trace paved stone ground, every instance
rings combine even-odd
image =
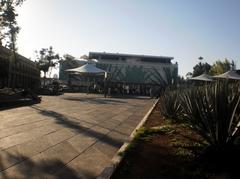
[[[9,178],[49,178],[53,179],[96,178],[106,166],[110,164],[112,158],[137,125],[153,104],[153,101],[146,98],[131,99],[113,98],[103,98],[99,95],[90,95],[73,93],[75,94],[67,94],[60,96],[43,96],[41,104],[16,108],[0,111],[0,178],[8,179]]]

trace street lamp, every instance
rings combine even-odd
[[[203,62],[202,64],[204,69],[204,73],[206,74],[207,73],[206,70],[206,63],[205,66]],[[200,60],[200,65],[201,63],[201,61],[204,59],[201,55],[198,59]]]

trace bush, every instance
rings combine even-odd
[[[240,84],[229,84],[226,82],[216,82],[215,84],[208,86],[193,88],[186,90],[181,94],[180,98],[182,109],[182,117],[192,129],[202,136],[209,144],[220,147],[226,145],[233,145],[238,136],[240,131],[239,129],[240,123]]]
[[[180,120],[180,115],[182,111],[181,105],[180,104],[179,95],[179,91],[177,90],[173,91],[166,91],[161,95],[159,99],[159,103],[161,114],[165,117],[174,121],[176,121],[175,122]]]

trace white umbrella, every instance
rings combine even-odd
[[[224,73],[219,75],[214,76],[214,78],[228,79],[239,80],[240,80],[240,75],[239,75],[234,71],[228,71]]]
[[[208,75],[204,73],[204,74],[191,78],[190,79],[190,80],[203,81],[210,81],[208,82],[213,81],[212,76]]]

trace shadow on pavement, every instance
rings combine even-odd
[[[118,103],[126,103],[126,102],[122,100],[118,100],[110,98],[101,98],[85,97],[84,98],[78,97],[68,97],[64,98],[65,100],[76,101],[88,103],[95,104],[112,104],[116,105]]]
[[[9,102],[1,102],[0,100],[0,111],[1,111],[9,109],[16,108],[20,107],[29,106],[39,103],[39,102],[34,101],[30,99],[26,99],[24,100],[20,100]]]
[[[6,170],[0,171],[0,178],[8,179],[17,178],[23,178],[27,179],[38,178],[45,178],[52,177],[58,179],[80,179],[82,178],[77,175],[76,171],[69,167],[64,163],[61,161],[56,159],[54,160],[41,159],[37,160],[37,161],[22,155],[15,155],[7,153],[7,160],[15,160],[22,161],[15,165],[10,168],[11,171]],[[80,171],[84,173],[84,175],[89,177],[90,178],[94,178],[93,174],[90,173],[85,171]],[[4,163],[3,163],[1,159],[0,164],[0,168],[3,168]]]
[[[123,140],[117,139],[119,140],[110,137],[105,134],[101,133],[102,132],[95,131],[89,128],[81,126],[81,124],[77,122],[73,121],[66,116],[62,114],[58,113],[54,111],[44,109],[34,106],[31,107],[36,110],[41,114],[45,116],[51,117],[55,119],[56,123],[64,126],[65,127],[72,129],[77,132],[97,139],[104,143],[108,144],[115,147],[119,148],[125,141]]]
[[[119,99],[136,99],[143,100],[150,99],[150,97],[149,96],[145,96],[131,95],[122,95],[124,96],[120,95],[113,95],[112,97]]]

